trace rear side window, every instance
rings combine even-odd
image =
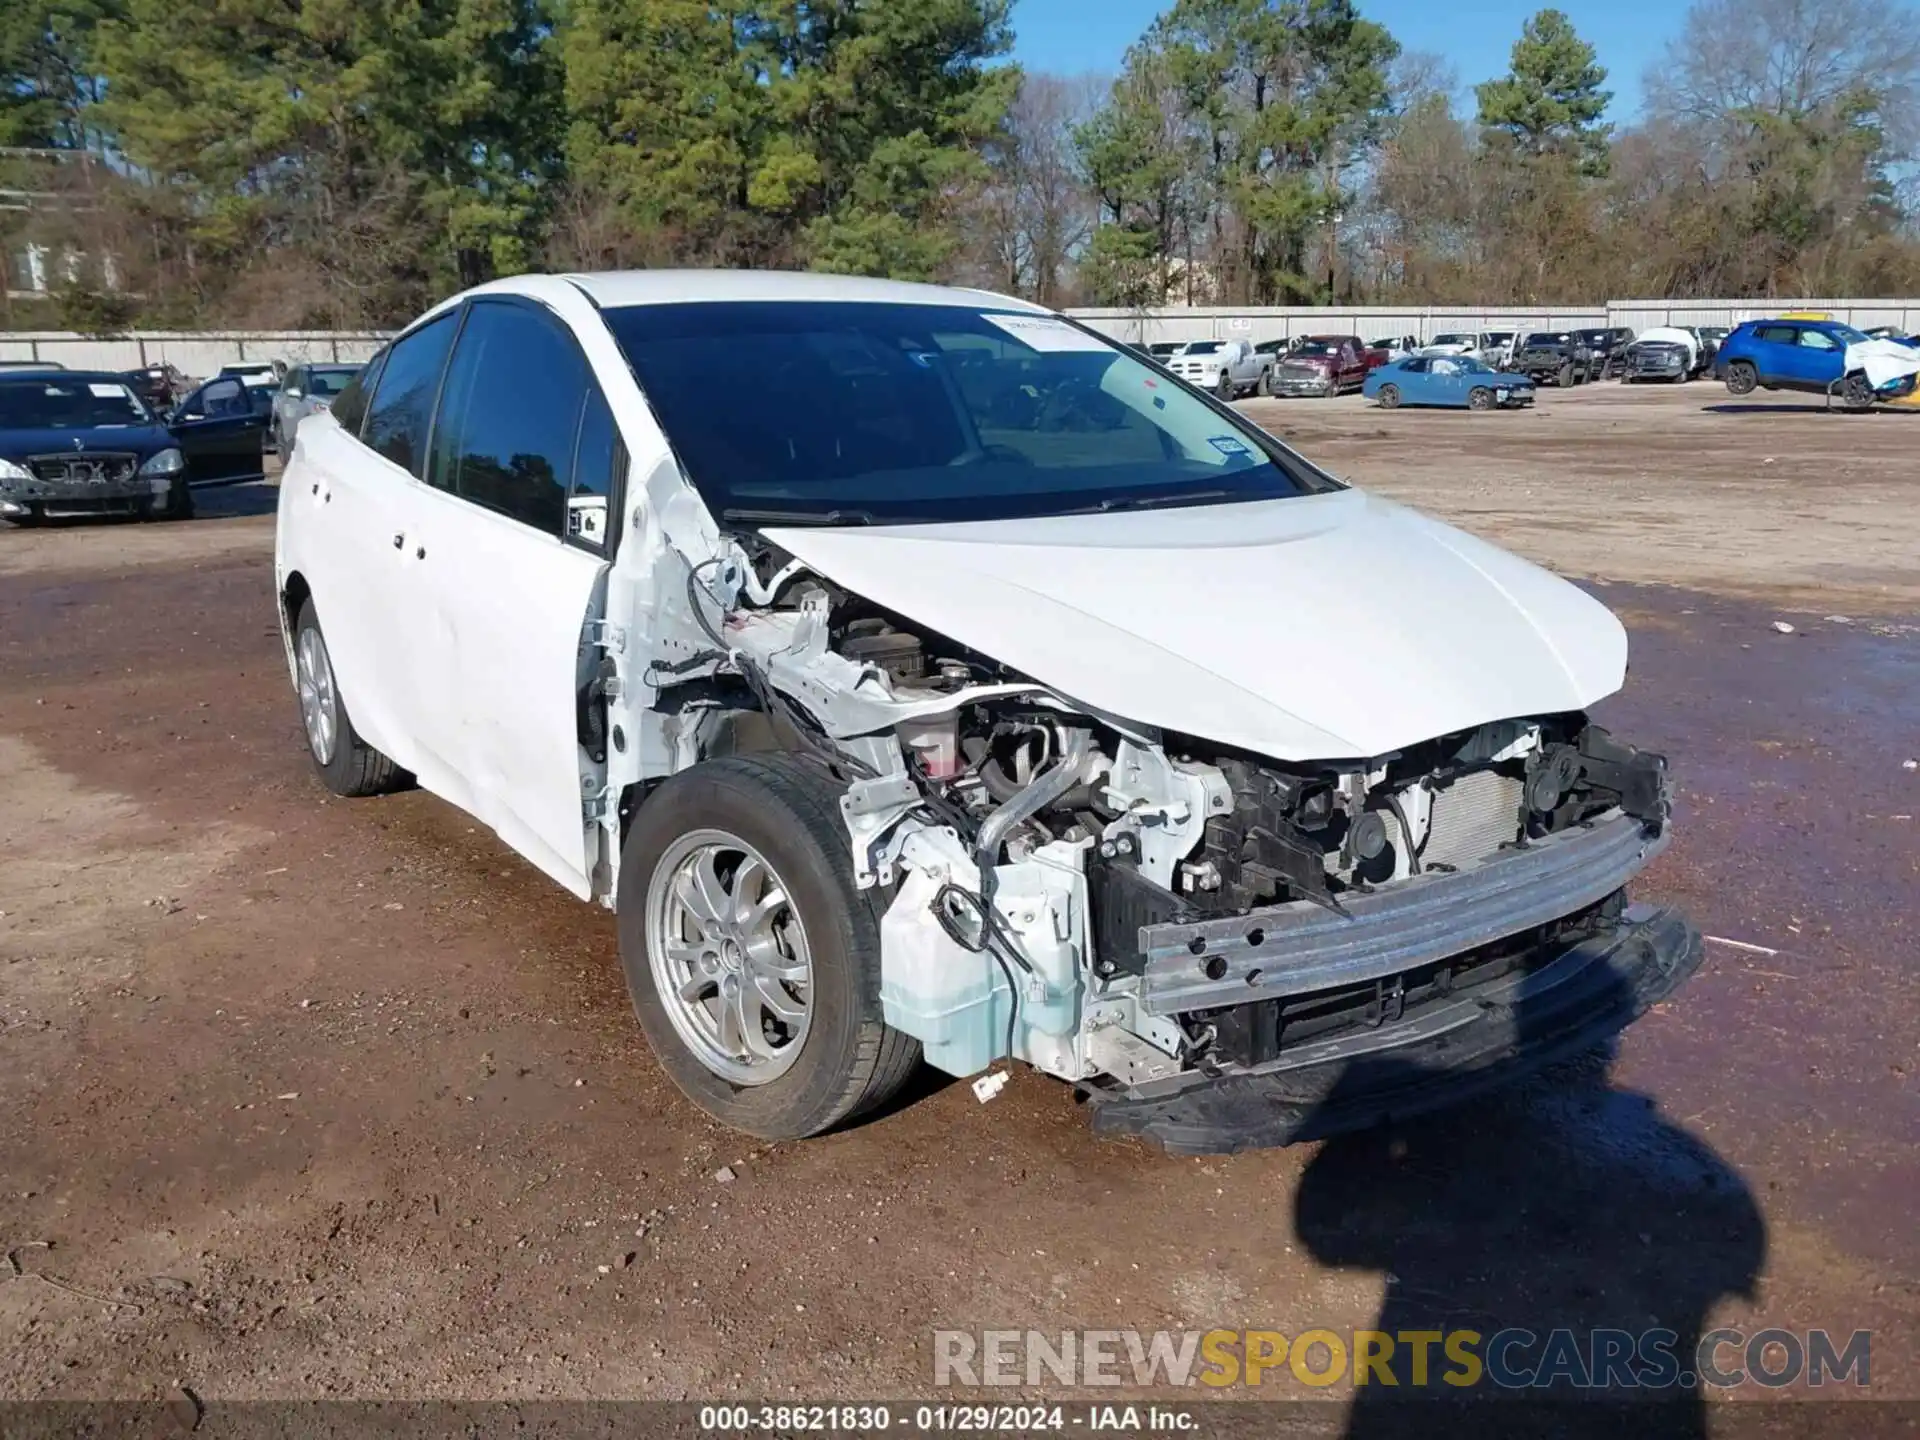
[[[424,475],[428,436],[440,380],[455,328],[455,316],[447,313],[394,343],[382,369],[361,437],[374,450],[419,478]]]
[[[367,397],[376,386],[386,359],[386,350],[381,350],[367,365],[337,396],[331,406],[332,416],[347,433],[358,436],[367,412]]]
[[[1755,339],[1768,343],[1795,344],[1798,338],[1796,328],[1789,326],[1760,327],[1755,333]]]
[[[567,532],[577,433],[589,382],[585,361],[573,339],[557,322],[519,303],[473,301],[449,371],[428,483],[557,537]]]

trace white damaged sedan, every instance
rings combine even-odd
[[[1627,905],[1623,887],[1668,840],[1666,764],[1591,725],[1586,711],[1623,683],[1627,642],[1618,620],[1581,590],[1466,534],[1346,487],[1209,397],[1062,317],[989,293],[812,275],[646,272],[501,280],[445,302],[392,342],[298,438],[280,489],[276,578],[288,654],[313,763],[336,794],[368,795],[417,778],[579,896],[614,908],[633,1004],[663,1067],[696,1103],[729,1125],[773,1139],[815,1134],[880,1105],[922,1060],[960,1077],[1017,1059],[1075,1085],[1098,1129],[1193,1152],[1276,1144],[1431,1108],[1604,1040],[1681,983],[1699,962],[1699,935],[1675,912]],[[758,357],[752,394],[726,383],[742,352]]]

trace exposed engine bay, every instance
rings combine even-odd
[[[847,782],[841,805],[857,886],[884,890],[881,997],[888,1025],[920,1039],[928,1062],[961,1077],[1014,1057],[1088,1089],[1138,1094],[1337,1052],[1439,1000],[1541,963],[1568,946],[1609,934],[1623,913],[1622,884],[1664,845],[1670,804],[1664,760],[1621,744],[1578,712],[1501,719],[1376,756],[1285,763],[1101,713],[834,584],[750,532],[687,573],[649,672],[651,749],[667,772],[746,748],[804,750]]]

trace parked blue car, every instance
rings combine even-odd
[[[1834,321],[1775,319],[1743,322],[1721,344],[1714,363],[1715,374],[1733,395],[1744,396],[1759,388],[1837,395],[1849,409],[1867,409],[1878,399],[1896,398],[1914,389],[1912,376],[1896,381],[1876,392],[1864,373],[1844,374],[1845,349],[1871,337],[1849,325]]]
[[[1481,410],[1532,405],[1535,395],[1534,386],[1527,376],[1498,371],[1471,356],[1417,355],[1378,367],[1368,374],[1362,388],[1364,395],[1388,410],[1403,404],[1460,407]]]

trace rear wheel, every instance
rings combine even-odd
[[[1470,410],[1485,411],[1493,408],[1494,398],[1493,393],[1488,387],[1474,387],[1469,394],[1468,401]]]
[[[1401,395],[1397,386],[1390,383],[1381,386],[1377,393],[1377,400],[1382,409],[1395,409],[1400,403]]]
[[[383,793],[404,784],[405,776],[391,759],[362,740],[352,724],[333,672],[330,654],[310,599],[302,604],[296,623],[294,640],[296,688],[303,727],[315,767],[327,788],[341,797],[360,797]]]
[[[812,760],[780,754],[731,757],[705,762],[668,779],[640,806],[623,847],[617,911],[622,962],[635,1011],[660,1063],[676,1086],[706,1112],[732,1127],[770,1140],[815,1135],[879,1105],[896,1092],[920,1060],[919,1042],[885,1025],[880,1002],[882,892],[857,890],[838,802],[843,786]]]
[[[1749,394],[1757,387],[1757,371],[1749,361],[1734,361],[1727,366],[1725,383],[1728,392],[1739,397]]]

